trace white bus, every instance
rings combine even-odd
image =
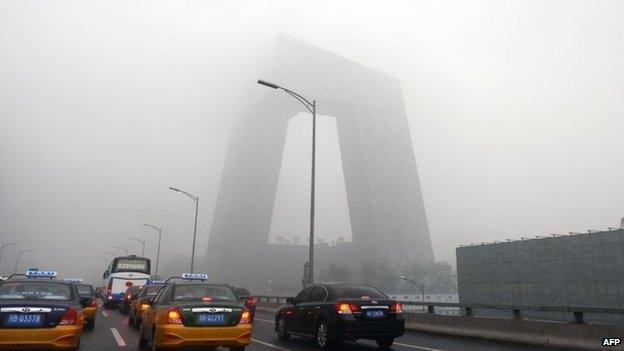
[[[114,306],[118,306],[122,299],[127,288],[134,286],[143,286],[147,284],[150,278],[150,261],[148,258],[138,257],[134,255],[124,256],[114,258],[103,275],[104,285],[107,290],[103,297],[105,307],[110,308]]]

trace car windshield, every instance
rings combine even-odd
[[[6,282],[0,285],[0,299],[34,300],[71,300],[72,296],[72,290],[70,285],[50,282],[29,281],[27,282]]]
[[[174,288],[173,295],[173,300],[178,301],[237,301],[237,298],[233,291],[229,287],[223,286],[203,284],[186,284],[182,285],[179,285]]]
[[[162,285],[151,285],[146,287],[146,291],[145,294],[149,296],[155,296],[162,287]]]
[[[382,299],[389,298],[378,290],[372,287],[350,286],[344,286],[334,286],[331,288],[333,295],[337,298],[343,298],[366,299],[370,298],[375,299]]]
[[[93,290],[91,286],[87,285],[77,285],[77,287],[79,295],[93,295]]]

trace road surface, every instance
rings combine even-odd
[[[461,338],[411,332],[407,332],[404,336],[396,340],[393,350],[402,351],[541,351],[553,351],[554,349],[487,341],[477,339]],[[115,310],[107,310],[102,308],[98,312],[95,330],[83,332],[81,344],[81,351],[138,350],[138,331],[128,324],[128,317]],[[268,312],[258,311],[253,324],[252,344],[245,350],[254,351],[319,351],[314,346],[312,341],[308,339],[292,337],[289,341],[282,341],[278,340],[274,331],[273,315]],[[376,344],[372,341],[363,340],[356,343],[344,342],[335,350],[356,351],[370,351],[377,350]],[[219,348],[214,351],[221,351],[227,349]]]

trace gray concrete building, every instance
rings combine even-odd
[[[319,246],[315,272],[316,276],[325,265],[332,262],[348,262],[352,264],[363,261],[383,262],[397,268],[412,261],[430,262],[434,258],[400,83],[397,79],[285,35],[280,35],[277,40],[271,66],[264,72],[259,72],[258,76],[287,87],[317,101],[318,113],[336,117],[352,233],[352,242],[325,248]],[[301,281],[303,265],[307,260],[307,248],[303,246],[269,244],[269,230],[289,119],[304,108],[297,102],[266,88],[262,99],[251,102],[248,111],[232,134],[229,144],[211,230],[206,259],[207,268],[214,279],[249,286],[264,286],[269,278],[287,286]]]
[[[609,231],[521,240],[500,243],[466,246],[456,248],[459,300],[461,304],[504,305],[516,306],[521,305],[592,307],[603,307],[624,308],[624,229]],[[571,319],[570,315],[554,314],[527,314],[538,318]],[[494,311],[483,309],[475,314],[508,314],[512,311]],[[587,320],[610,320],[610,316],[590,316]]]

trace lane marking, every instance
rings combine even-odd
[[[431,351],[446,351],[444,350],[438,349],[425,347],[407,344],[395,342],[394,343],[393,345],[399,346],[416,349],[420,350]]]
[[[105,317],[109,317],[109,313],[106,311],[102,311],[103,316]]]
[[[277,350],[284,351],[292,351],[292,350],[285,348],[269,343],[252,338],[251,337],[251,341],[259,344],[273,348]]]
[[[276,321],[264,319],[255,317],[254,320],[254,321],[256,320],[264,322],[273,323]]]
[[[117,343],[120,347],[124,347],[127,346],[126,343],[122,337],[119,332],[116,328],[110,328],[111,331]]]

